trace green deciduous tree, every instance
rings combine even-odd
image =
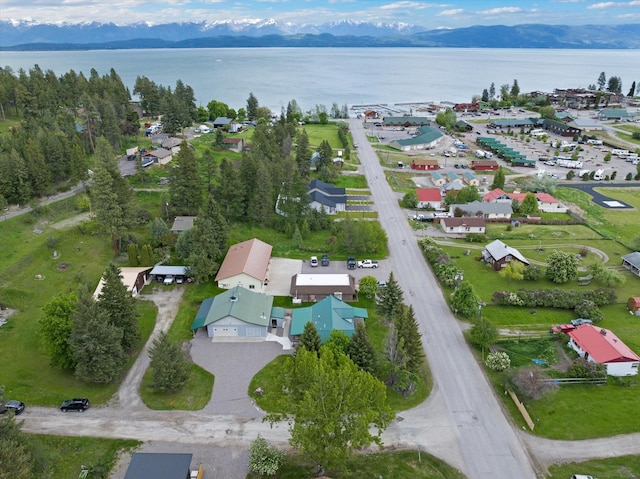
[[[163,330],[155,340],[149,350],[150,364],[152,371],[152,377],[151,386],[153,389],[164,393],[178,391],[185,385],[189,377],[190,370],[180,348],[179,344],[171,340]]]
[[[262,477],[269,477],[277,474],[284,462],[285,457],[285,453],[279,450],[274,446],[269,444],[260,434],[256,439],[251,442],[249,453],[249,470],[254,473],[258,474]]]
[[[153,251],[151,245],[147,244],[141,248],[139,263],[142,266],[151,266],[154,264]]]
[[[479,311],[480,298],[477,294],[471,283],[463,280],[451,295],[451,304],[455,311],[456,311],[468,318],[477,318]]]
[[[291,444],[302,456],[316,463],[318,475],[322,475],[325,471],[337,471],[344,468],[348,459],[355,451],[373,443],[381,444],[380,436],[394,415],[387,404],[385,385],[370,374],[361,370],[345,355],[335,357],[330,350],[322,348],[320,355],[301,348],[294,357],[288,358],[284,368],[284,389],[287,393],[285,399],[290,420]],[[270,415],[272,421],[282,420],[284,415]]]
[[[539,212],[538,203],[536,196],[530,192],[526,194],[526,195],[519,209],[520,214],[527,215],[534,214]]]
[[[512,280],[520,281],[524,279],[525,265],[519,261],[514,260],[509,263],[503,268],[498,272],[499,276]]]
[[[113,263],[110,263],[102,277],[104,283],[101,291],[98,297],[98,308],[105,314],[110,324],[120,329],[122,333],[122,338],[121,345],[124,351],[132,349],[140,338],[138,322],[139,315],[136,301],[123,283],[120,268]]]
[[[81,287],[78,294],[78,300],[73,315],[73,324],[70,339],[70,346],[76,361],[75,375],[83,381],[97,383],[109,383],[119,375],[126,361],[126,356],[122,348],[122,340],[123,334],[120,328],[111,324],[104,310],[100,308],[87,287]]]
[[[386,321],[392,321],[399,310],[403,302],[403,292],[391,271],[386,284],[378,288],[378,293],[376,299],[376,306],[379,313],[383,316]]]
[[[299,339],[299,349],[304,348],[305,350],[317,353],[319,352],[321,345],[321,339],[317,329],[315,325],[312,321],[308,321],[305,325],[302,333]]]
[[[362,277],[359,281],[359,294],[361,294],[368,298],[375,296],[378,290],[378,281],[374,276],[369,275]]]
[[[50,359],[50,364],[54,367],[65,369],[73,369],[75,365],[75,359],[69,343],[73,322],[72,317],[77,299],[77,294],[71,293],[61,293],[52,299],[42,307],[44,315],[39,322],[39,334],[42,339],[44,347]]]
[[[497,371],[503,371],[509,368],[511,364],[510,358],[508,354],[502,350],[498,352],[488,354],[485,360],[485,364],[489,369]]]
[[[578,267],[578,261],[574,254],[557,250],[553,250],[547,259],[547,266],[545,274],[546,277],[553,282],[558,283],[565,283],[573,280],[577,277]]]
[[[590,274],[592,274],[595,280],[600,282],[604,284],[608,287],[616,287],[625,284],[626,280],[625,276],[621,272],[605,267],[601,262],[596,262],[589,267]]]
[[[497,329],[487,320],[483,317],[481,317],[476,321],[475,321],[469,332],[470,339],[473,344],[482,348],[482,353],[484,358],[484,351],[490,347],[496,340],[498,336]]]

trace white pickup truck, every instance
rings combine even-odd
[[[358,268],[374,268],[374,269],[378,267],[378,261],[367,259],[363,260],[358,262]]]

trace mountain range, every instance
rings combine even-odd
[[[17,51],[113,49],[258,47],[447,47],[470,48],[538,48],[561,49],[640,49],[640,24],[604,25],[560,25],[530,24],[511,26],[475,26],[463,28],[427,30],[420,26],[403,23],[374,23],[355,21],[344,21],[317,25],[282,23],[272,19],[262,20],[166,23],[156,25],[144,23],[121,25],[110,23],[49,24],[24,21],[0,21],[0,49]]]

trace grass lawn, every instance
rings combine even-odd
[[[368,184],[366,179],[364,175],[341,175],[334,185],[339,188],[354,188],[361,189],[368,188]]]
[[[298,129],[300,132],[304,129],[308,135],[310,148],[314,149],[318,147],[324,140],[328,141],[333,149],[339,149],[343,148],[342,144],[340,141],[338,134],[339,126],[335,123],[329,123],[325,125],[317,124],[306,124]]]
[[[549,466],[547,478],[562,479],[569,478],[574,474],[590,475],[595,478],[600,479],[610,479],[633,478],[640,477],[640,456],[637,455],[625,456],[581,462],[574,462]]]
[[[606,238],[617,240],[629,247],[631,246],[631,241],[638,233],[634,225],[640,224],[640,188],[610,188],[602,187],[597,190],[613,198],[618,199],[632,205],[636,209],[615,210],[603,208],[591,201],[591,196],[584,192],[571,188],[557,188],[555,196],[561,200],[573,203],[580,207],[585,213],[588,226],[601,235]]]
[[[383,478],[406,479],[465,479],[463,474],[443,461],[423,451],[408,450],[406,451],[394,451],[378,453],[356,455],[348,462],[346,471],[340,472],[329,471],[333,479],[360,479]],[[308,464],[298,456],[288,455],[283,466],[279,471],[277,477],[281,479],[310,479],[316,477],[316,467],[312,464]],[[257,479],[260,477],[250,473],[246,479]]]
[[[51,468],[51,479],[66,479],[78,477],[82,465],[95,469],[95,474],[90,472],[87,478],[102,477],[100,473],[106,474],[114,466],[120,451],[133,449],[140,445],[140,441],[115,439],[104,439],[92,437],[77,437],[25,434],[28,440],[39,453],[42,460],[46,460],[47,466]]]
[[[190,371],[190,377],[186,384],[181,390],[170,393],[163,393],[154,391],[151,386],[152,378],[152,369],[148,368],[144,375],[140,389],[140,395],[145,405],[151,409],[158,410],[169,410],[173,409],[186,410],[199,410],[204,408],[210,400],[214,384],[214,376],[194,363],[189,363]]]

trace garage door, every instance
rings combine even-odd
[[[216,337],[237,337],[238,335],[238,329],[234,327],[214,327],[213,330],[213,336]]]

